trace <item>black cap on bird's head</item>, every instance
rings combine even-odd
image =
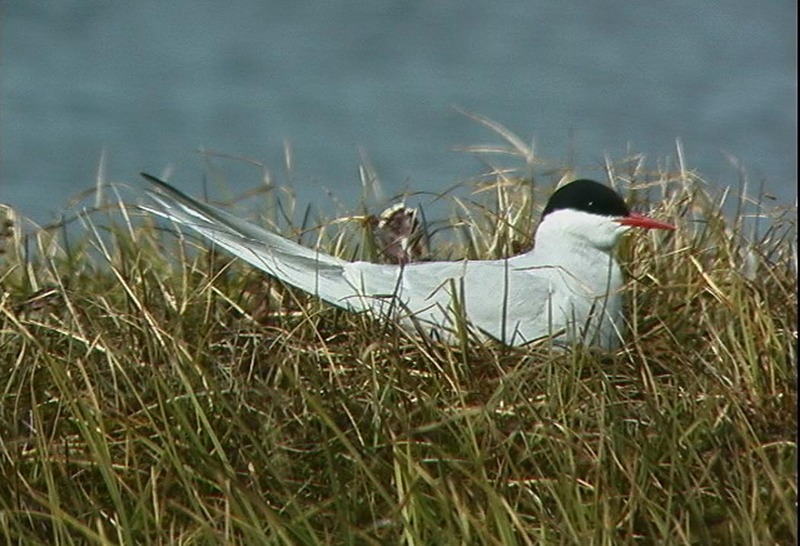
[[[542,219],[550,213],[558,210],[569,209],[603,216],[616,217],[627,217],[630,213],[629,209],[620,195],[611,188],[593,180],[579,179],[562,186],[552,194],[542,214]]]
[[[673,225],[658,221],[636,213],[632,213],[621,196],[611,188],[598,182],[587,179],[578,179],[561,187],[552,194],[542,214],[542,221],[546,218],[548,214],[562,210],[571,210],[611,218],[619,225],[638,227],[649,229],[676,229]]]

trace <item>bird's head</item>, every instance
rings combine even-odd
[[[636,213],[632,213],[620,195],[609,187],[591,180],[581,179],[566,184],[553,193],[544,209],[536,236],[536,246],[554,246],[579,243],[605,251],[613,250],[622,235],[632,227],[673,230],[675,226]]]

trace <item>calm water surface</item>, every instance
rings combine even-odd
[[[500,142],[491,133],[455,110],[452,105],[489,117],[536,144],[537,153],[556,166],[571,161],[583,175],[597,176],[605,154],[619,160],[629,151],[646,154],[649,167],[674,160],[675,138],[681,138],[689,164],[715,185],[738,184],[739,173],[729,157],[736,157],[754,185],[762,183],[787,204],[796,201],[797,159],[796,2],[639,2],[556,3],[540,1],[479,2],[442,0],[381,2],[357,0],[318,3],[242,1],[224,7],[220,2],[178,0],[160,3],[61,2],[48,8],[20,2],[5,6],[0,22],[0,199],[41,223],[53,219],[77,192],[93,185],[101,152],[105,149],[107,178],[140,186],[136,172],[173,170],[171,179],[185,190],[199,195],[209,162],[196,152],[200,148],[262,160],[280,183],[291,180],[301,202],[330,203],[325,192],[334,192],[347,208],[356,205],[360,191],[357,165],[366,156],[375,168],[388,195],[408,189],[438,191],[483,172],[486,167],[471,155],[453,151],[458,146]],[[254,186],[260,178],[258,170],[229,160],[212,159],[234,191]],[[294,157],[291,178],[284,171],[283,147],[290,141]]]

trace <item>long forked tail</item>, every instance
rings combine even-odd
[[[345,260],[305,247],[260,227],[245,221],[225,211],[194,199],[152,175],[140,173],[153,186],[147,192],[159,207],[140,206],[144,210],[191,229],[244,261],[284,282],[317,296],[331,304],[351,310],[361,310],[363,305],[353,285],[344,276]]]

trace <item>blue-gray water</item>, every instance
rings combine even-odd
[[[404,189],[437,191],[482,172],[484,168],[473,156],[452,151],[456,146],[501,142],[484,128],[451,108],[454,104],[497,121],[527,140],[534,139],[539,156],[580,166],[582,174],[602,176],[597,168],[606,154],[618,160],[630,151],[646,154],[650,166],[674,154],[675,138],[681,138],[689,164],[713,183],[738,185],[739,175],[727,156],[737,157],[754,184],[762,183],[787,204],[797,200],[797,135],[796,1],[781,1],[567,2],[526,1],[490,2],[442,0],[410,1],[343,0],[330,2],[177,0],[121,3],[70,1],[39,7],[34,3],[6,3],[0,17],[0,199],[40,222],[49,221],[78,191],[92,186],[102,149],[106,151],[108,179],[138,184],[138,171],[160,172],[171,165],[173,182],[191,193],[200,194],[206,163],[195,151],[199,148],[260,159],[282,180],[284,140],[291,142],[294,158],[293,184],[302,203],[319,201],[328,189],[353,206],[360,191],[357,170],[362,149],[375,167],[388,195]],[[214,161],[234,188],[253,187],[259,174],[224,160]]]

